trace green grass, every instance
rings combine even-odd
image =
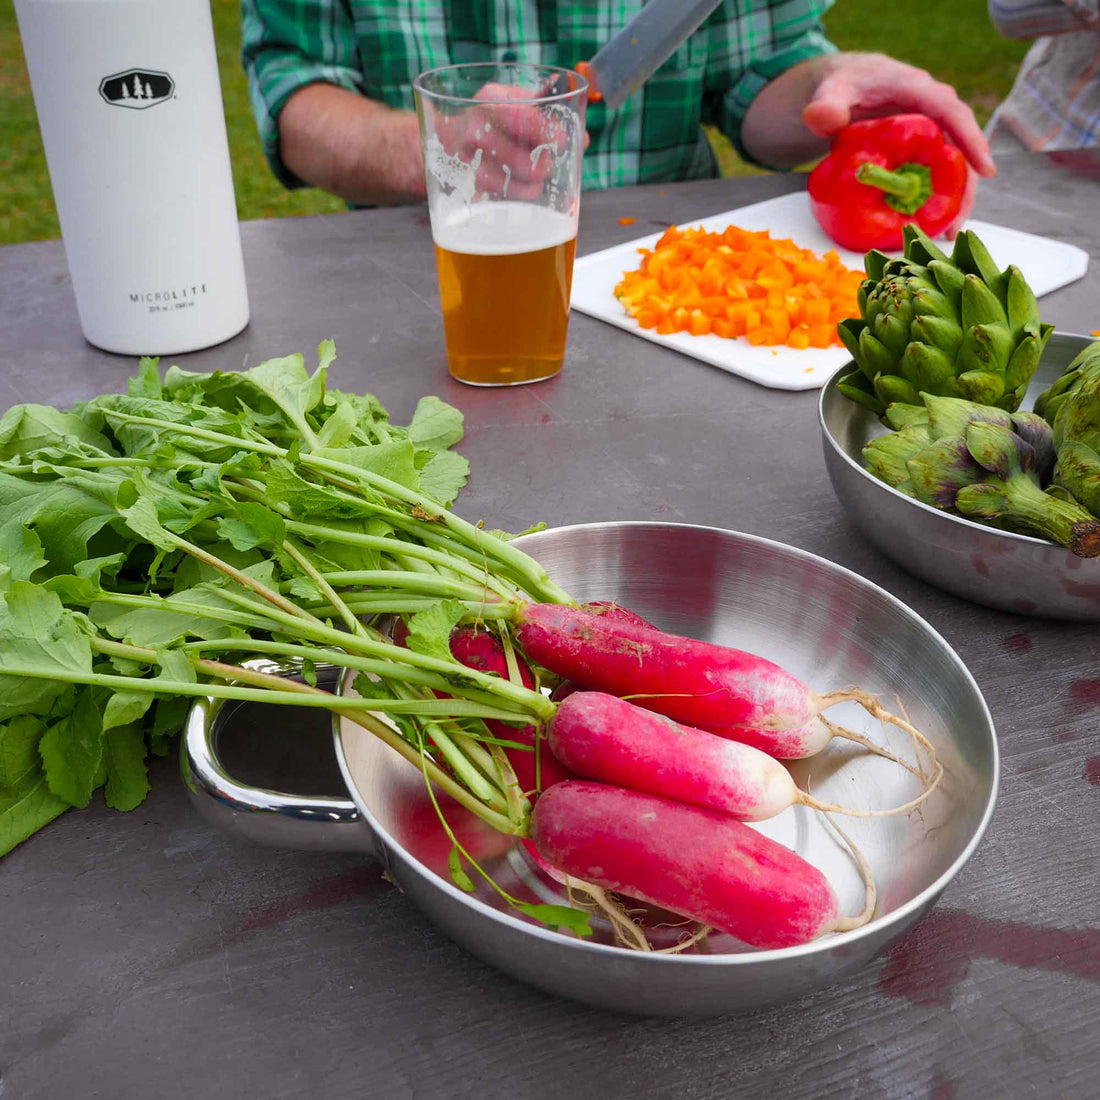
[[[987,20],[985,0],[933,0],[916,11],[913,5],[893,6],[880,0],[840,0],[825,19],[829,36],[841,49],[885,52],[926,69],[957,88],[983,122],[1007,92],[1027,45],[998,37]],[[0,244],[57,237],[59,230],[12,4],[0,3],[0,159]],[[300,215],[346,209],[341,201],[316,190],[287,192],[274,179],[264,161],[248,101],[245,78],[239,62],[240,12],[238,0],[211,0],[238,206],[241,219]],[[724,175],[735,175],[755,171],[740,163],[726,139],[712,134]]]

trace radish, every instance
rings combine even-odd
[[[608,618],[558,604],[526,604],[516,611],[515,634],[528,659],[582,687],[628,697],[639,705],[697,728],[754,746],[779,759],[803,758],[821,751],[836,734],[855,741],[883,755],[890,755],[870,740],[827,721],[820,713],[834,703],[855,699],[876,718],[898,726],[920,742],[934,760],[933,748],[908,722],[887,712],[870,694],[854,689],[818,694],[773,662],[746,652]]]
[[[532,751],[504,747],[503,751],[509,760],[521,789],[533,800],[539,793],[564,780],[576,777],[574,773],[548,750],[544,737],[536,749],[536,729],[530,724],[522,727],[511,726],[498,720],[486,719],[485,723],[494,737],[531,746]]]
[[[493,737],[530,746],[532,751],[502,746],[521,789],[532,797],[553,784],[575,776],[546,749],[544,737],[539,745],[535,727],[530,724],[520,727],[495,719],[483,719]],[[500,639],[490,631],[471,626],[462,626],[453,631],[450,638],[450,648],[454,657],[466,666],[488,673],[494,673],[507,679],[509,675],[506,654]],[[517,654],[517,665],[522,683],[526,688],[534,688],[535,678],[526,662]],[[394,641],[403,645],[408,632],[402,622],[393,631]]]
[[[638,614],[612,601],[596,600],[580,605],[582,610],[602,617],[607,621],[628,624],[653,629],[658,628]]]
[[[582,610],[604,617],[608,621],[624,623],[653,629],[657,629],[654,625],[635,613],[612,601],[603,601],[597,600],[580,605]],[[580,688],[568,680],[563,680],[551,691],[550,698],[556,702],[561,701]]]
[[[510,677],[504,648],[499,638],[490,631],[472,626],[461,626],[452,631],[450,638],[450,649],[453,656],[465,666],[484,672],[498,675],[506,679]],[[535,686],[535,677],[526,662],[517,655],[517,665],[521,681],[524,687],[532,690]]]
[[[574,693],[581,690],[579,687],[567,680],[563,680],[550,692],[550,699],[555,702],[560,702],[564,700]]]
[[[865,862],[857,856],[868,894],[864,911],[855,917],[842,916],[836,895],[822,873],[793,852],[727,815],[651,795],[581,780],[561,782],[543,794],[533,810],[532,837],[541,856],[554,867],[567,874],[650,903],[726,932],[755,947],[780,948],[808,942],[828,932],[854,929],[869,921],[877,897]]]
[[[745,821],[765,820],[796,804],[858,816],[888,816],[912,810],[927,798],[935,786],[926,785],[921,795],[906,804],[886,810],[856,810],[819,801],[798,788],[786,768],[774,758],[751,746],[690,727],[606,693],[577,691],[561,703],[548,728],[549,746],[554,757],[578,776],[720,812]]]

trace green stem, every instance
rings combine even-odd
[[[188,655],[209,652],[246,652],[250,654],[268,654],[293,660],[307,659],[320,664],[327,664],[363,672],[388,681],[394,677],[396,671],[392,662],[373,660],[327,649],[254,639],[204,640],[185,644],[180,649]],[[488,693],[469,691],[462,701],[471,703],[470,707],[437,707],[437,703],[448,700],[421,700],[423,713],[468,717],[488,717],[510,722],[527,722],[528,714],[501,707],[498,698]],[[156,650],[90,635],[89,640],[94,651],[110,656],[123,657],[144,664],[160,664]],[[427,690],[449,692],[454,690],[444,678],[416,669],[403,667],[399,670],[401,682],[417,685]],[[212,675],[217,668],[234,667],[196,657],[190,661],[197,671]],[[393,713],[406,713],[402,707],[393,706]],[[409,713],[420,713],[410,707]]]
[[[1002,516],[1013,525],[1050,539],[1068,548],[1079,557],[1095,557],[1100,555],[1100,521],[1080,505],[1062,500],[1046,493],[1025,473],[1009,478],[1005,483],[1005,495],[1007,507]]]
[[[307,575],[311,579],[315,582],[353,634],[366,635],[364,627],[314,565],[288,538],[283,543],[283,548]]]
[[[286,520],[286,527],[289,531],[309,537],[314,540],[327,541],[376,550],[392,555],[406,555],[459,572],[473,582],[492,589],[504,599],[511,598],[512,594],[483,569],[479,572],[471,567],[466,561],[453,555],[414,543],[383,536],[374,536],[351,531],[346,531],[294,520]],[[338,580],[334,583],[355,583],[354,581]]]
[[[488,558],[483,548],[475,548],[456,541],[424,524],[399,513],[394,513],[387,517],[392,525],[410,535],[429,547],[439,547],[452,556],[460,556],[485,572],[488,568]],[[529,578],[519,575],[506,562],[497,562],[494,571],[501,577],[521,588],[529,584]],[[566,600],[551,600],[548,602],[559,602],[574,606],[577,602],[570,598]],[[528,594],[539,596],[528,588]]]
[[[381,593],[354,592],[344,594],[341,601],[357,615],[411,614],[434,607],[439,603],[437,599],[427,596],[419,596],[385,592]],[[514,616],[514,609],[502,604],[486,604],[479,601],[459,600],[465,607],[469,617],[485,620],[510,621]],[[301,605],[316,615],[337,614],[336,608],[316,601],[304,601]]]
[[[857,169],[855,175],[858,182],[878,188],[886,194],[885,200],[891,207],[905,214],[912,214],[918,211],[931,196],[932,190],[930,169],[926,165],[915,163],[905,163],[892,170],[872,162],[863,162]]]
[[[438,690],[468,698],[473,702],[487,702],[490,697],[520,708],[521,712],[504,713],[503,707],[490,716],[509,721],[525,721],[533,713],[547,719],[555,712],[554,704],[540,694],[501,678],[425,656],[387,642],[349,633],[326,626],[317,619],[303,620],[272,607],[264,607],[262,618],[225,609],[160,597],[102,593],[97,602],[187,615],[274,633],[283,628],[301,636],[334,648],[325,649],[247,638],[213,639],[187,644],[191,647],[228,650],[234,652],[255,651],[344,665],[389,679],[404,679]],[[218,593],[227,601],[253,612],[257,610],[256,602],[243,594],[227,589]],[[352,663],[345,653],[350,649],[379,660],[376,664]],[[476,685],[474,689],[454,683],[455,675]]]
[[[418,509],[423,515],[413,517],[426,523],[442,525],[467,544],[475,548],[484,550],[489,557],[507,564],[519,575],[530,582],[531,591],[547,601],[574,604],[572,598],[554,583],[540,564],[508,543],[489,535],[476,525],[470,523],[432,500],[374,472],[319,456],[304,454],[299,457],[303,465],[336,473],[358,482],[364,482],[375,490]]]
[[[454,770],[459,779],[468,787],[475,796],[499,812],[507,812],[507,798],[478,769],[465,754],[463,750],[442,728],[438,723],[425,723],[424,734],[433,742]]]
[[[101,591],[94,602],[118,606],[141,608],[192,616],[253,629],[269,631],[278,626],[277,622],[267,616],[267,608],[262,608],[263,616],[248,615],[226,608],[219,608],[208,605],[187,603],[174,596],[169,598],[153,595],[145,595]],[[253,610],[257,610],[257,604],[249,602],[248,606]]]
[[[250,450],[276,457],[283,457],[287,454],[286,450],[270,444],[200,428],[187,424],[125,413],[118,410],[108,410],[104,415],[109,419],[117,419],[123,422],[143,425],[161,429],[164,434],[174,434],[183,435],[241,450]]]
[[[324,574],[330,584],[389,590],[395,589],[413,594],[456,599],[467,602],[496,604],[505,602],[496,593],[465,581],[452,580],[438,573],[425,573],[380,569],[338,572]],[[519,602],[515,597],[505,597],[511,607],[510,615],[514,615]]]
[[[530,592],[545,601],[575,605],[575,601],[555,583],[536,561],[506,542],[487,535],[481,528],[468,522],[429,498],[383,476],[353,465],[306,453],[299,456],[301,464],[315,470],[339,475],[354,489],[364,484],[419,511],[422,515],[411,517],[427,524],[441,524],[469,546],[506,565],[524,580]],[[285,457],[289,452],[276,446],[177,423],[113,411],[108,415],[123,421],[161,428],[164,432],[187,435],[225,446],[251,450],[274,457]]]
[[[172,541],[181,549],[197,559],[213,567],[243,586],[250,589],[270,603],[298,619],[313,620],[314,616],[268,587],[258,580],[233,567],[215,555],[179,536],[167,532]]]
[[[468,798],[459,800],[469,808],[498,829],[502,827],[500,821],[489,820],[482,811],[485,807],[499,817],[506,811],[501,820],[515,821],[515,792],[502,792],[485,780],[457,749],[448,743],[450,763],[465,781],[477,802],[471,805]],[[326,696],[334,701],[337,697],[280,676],[197,658],[191,662],[196,670],[223,679],[242,680],[257,684],[269,694],[271,690]],[[369,716],[359,715],[341,698],[340,706],[330,705],[334,712],[343,714],[381,738],[415,764],[420,765],[419,755],[403,738],[384,723],[368,721]],[[105,655],[124,657],[142,663],[160,666],[159,656],[156,651],[96,637],[91,637],[92,649]],[[483,769],[485,760],[491,760],[485,750],[465,736],[463,748]],[[442,782],[453,796],[458,797],[450,777],[433,765],[435,782]],[[153,681],[142,678],[122,678],[128,680],[136,679],[142,686],[137,690],[157,690],[144,685],[164,685],[165,681]],[[219,696],[220,685],[207,685],[199,694]],[[265,697],[263,702],[276,703],[272,698]],[[439,727],[433,723],[428,727],[434,731]],[[326,659],[334,656],[326,653],[322,655]],[[295,648],[283,645],[282,650]]]
[[[472,682],[489,693],[505,699],[544,719],[552,717],[556,710],[555,704],[539,693],[511,683],[503,678],[440,659],[421,654],[389,642],[369,640],[321,625],[313,626],[274,610],[269,613],[274,621],[282,620],[288,626],[301,633],[345,650],[349,649],[404,665],[410,665],[442,674],[450,680],[449,691],[459,695],[463,694],[463,686],[452,681],[457,677]],[[248,597],[226,590],[222,595],[232,602],[249,605]],[[399,678],[395,671],[392,678]]]

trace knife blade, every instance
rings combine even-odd
[[[578,69],[590,82],[589,99],[600,98],[612,109],[619,106],[649,78],[706,19],[720,4],[722,0],[650,0],[640,12]]]

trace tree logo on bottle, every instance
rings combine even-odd
[[[174,82],[169,74],[152,70],[132,69],[103,78],[99,87],[100,96],[110,105],[135,109],[144,109],[159,104],[172,97],[175,87]]]

